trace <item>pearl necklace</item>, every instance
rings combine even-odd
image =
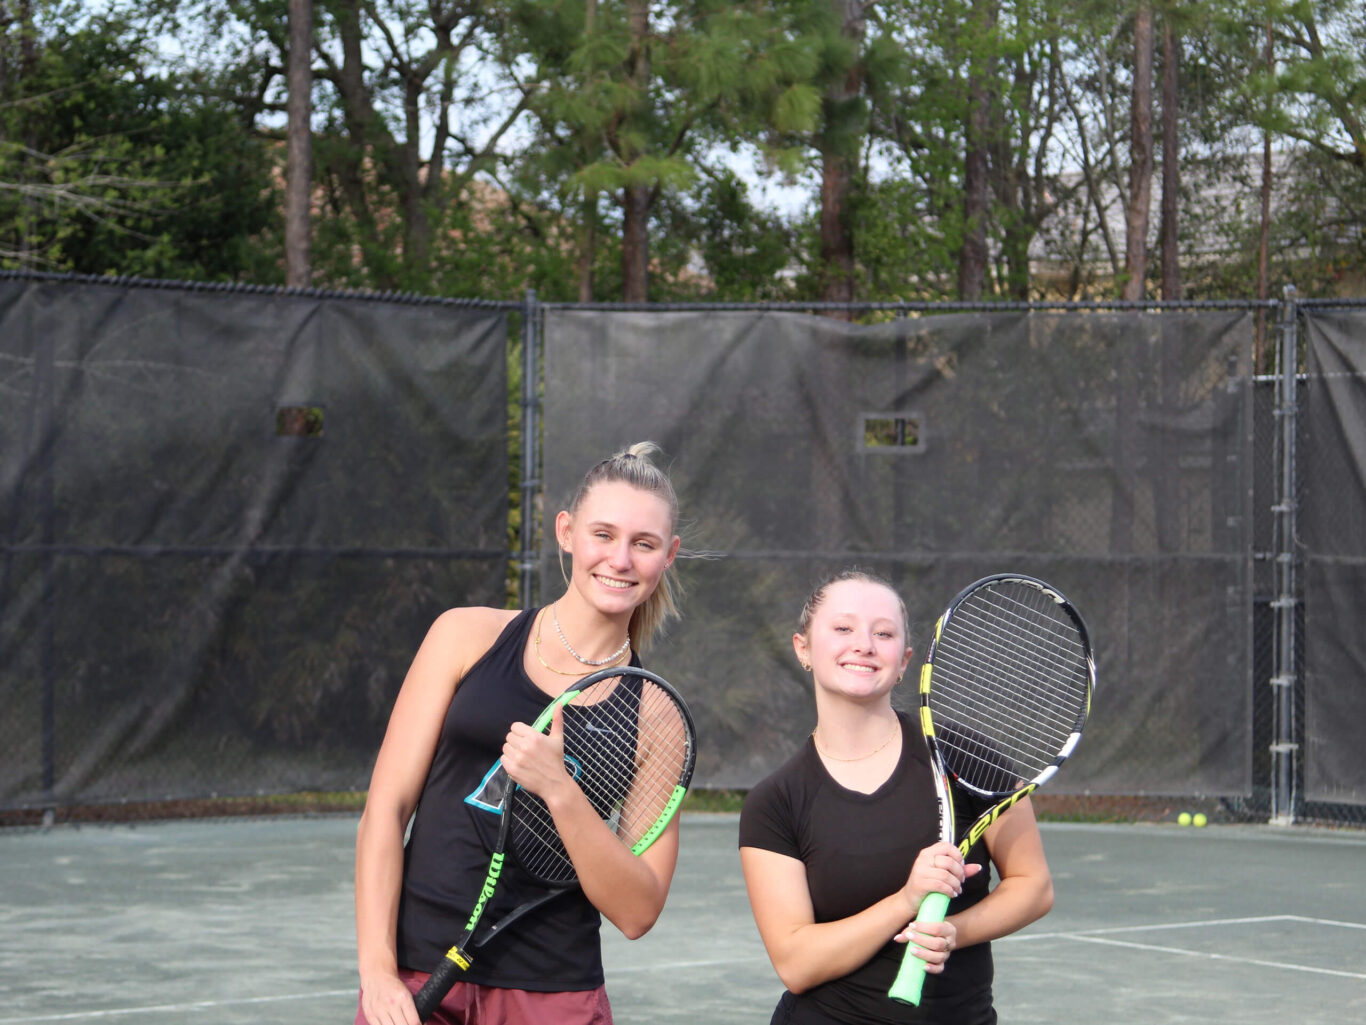
[[[536,632],[534,636],[534,648],[537,659],[542,666],[547,670],[558,675],[577,678],[587,675],[591,670],[586,669],[582,671],[575,672],[561,670],[549,664],[541,653],[541,625],[543,618],[543,614],[537,618]],[[618,652],[614,659],[620,659],[622,653]]]
[[[630,643],[629,633],[620,648],[608,657],[600,660],[591,660],[580,655],[570,644],[564,634],[559,623],[554,605],[551,608],[553,625],[559,638],[568,652],[580,663],[597,668],[609,665],[617,661],[628,650]]]
[[[871,757],[887,747],[901,732],[899,720],[895,726],[893,732],[876,748],[865,754],[850,758],[839,757],[828,753],[821,746],[817,737],[817,728],[813,728],[811,736],[816,749],[820,755],[831,760],[842,762],[851,762],[863,760]]]

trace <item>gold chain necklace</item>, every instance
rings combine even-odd
[[[577,678],[584,676],[594,670],[588,669],[580,671],[564,671],[552,666],[546,661],[541,652],[541,626],[543,619],[544,611],[537,618],[536,632],[534,636],[534,650],[539,663],[547,670],[558,675]],[[614,658],[618,663],[623,655],[619,654]]]
[[[863,760],[871,757],[887,747],[893,739],[900,735],[901,730],[899,720],[888,738],[873,750],[863,755],[850,758],[839,757],[828,753],[821,746],[817,737],[817,728],[813,728],[811,735],[814,745],[820,755],[831,760],[842,762],[851,762]]]

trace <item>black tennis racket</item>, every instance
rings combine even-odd
[[[995,802],[975,820],[957,844],[964,857],[998,816],[1048,781],[1077,746],[1088,714],[1096,675],[1088,631],[1079,614],[1061,593],[1041,580],[1018,574],[997,574],[975,582],[955,597],[938,622],[920,678],[921,722],[934,770],[942,840],[954,843],[956,835],[950,785]],[[920,1004],[926,964],[908,947],[889,996],[903,1003]],[[950,898],[933,892],[922,901],[916,922],[943,922]]]
[[[695,732],[692,717],[676,690],[659,676],[639,668],[617,667],[593,673],[574,684],[545,708],[532,726],[547,732],[556,709],[563,708],[565,764],[599,815],[634,854],[640,855],[664,832],[686,793],[695,763]],[[577,875],[544,802],[531,792],[512,784],[503,795],[499,828],[488,871],[461,938],[453,945],[414,998],[418,1014],[425,1022],[473,960],[472,949],[482,945],[523,915],[577,885]],[[493,899],[507,857],[513,858],[524,873],[545,888],[533,898],[510,910],[477,941],[473,940],[483,912]]]

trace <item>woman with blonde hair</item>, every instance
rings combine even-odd
[[[563,595],[545,607],[521,611],[468,607],[451,609],[437,618],[418,650],[398,695],[375,766],[356,842],[356,905],[360,995],[356,1025],[417,1025],[413,997],[461,930],[483,881],[496,826],[495,815],[471,797],[499,757],[510,778],[545,801],[577,871],[581,887],[557,897],[492,937],[429,1021],[467,1024],[556,1022],[565,1025],[610,1024],[598,933],[603,915],[631,939],[645,934],[660,914],[671,883],[678,851],[678,820],[639,858],[623,847],[571,779],[553,739],[528,727],[550,699],[587,674],[615,665],[639,665],[639,653],[677,608],[671,568],[679,550],[677,499],[667,475],[650,460],[658,448],[643,441],[590,468],[567,507],[554,520],[555,540],[572,565]],[[517,870],[510,866],[499,881],[500,901],[519,903]]]

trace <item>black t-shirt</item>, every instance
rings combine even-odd
[[[903,886],[918,852],[939,839],[935,792],[927,748],[918,727],[902,715],[902,754],[890,778],[872,795],[845,789],[830,776],[809,738],[794,757],[751,790],[743,804],[738,843],[795,858],[804,862],[816,922],[836,921],[860,912]],[[823,1013],[854,1025],[893,1023],[942,1023],[956,1025],[987,1025],[995,1021],[991,991],[993,968],[989,943],[956,949],[943,974],[927,976],[919,1008],[892,1001],[887,995],[907,948],[890,940],[869,962],[849,974],[816,987],[798,998],[815,1004]],[[990,889],[986,846],[979,842],[968,859],[984,865],[984,870],[965,882],[963,894],[950,903],[950,915],[980,901]],[[955,793],[955,811],[960,829],[970,823],[982,809]]]

